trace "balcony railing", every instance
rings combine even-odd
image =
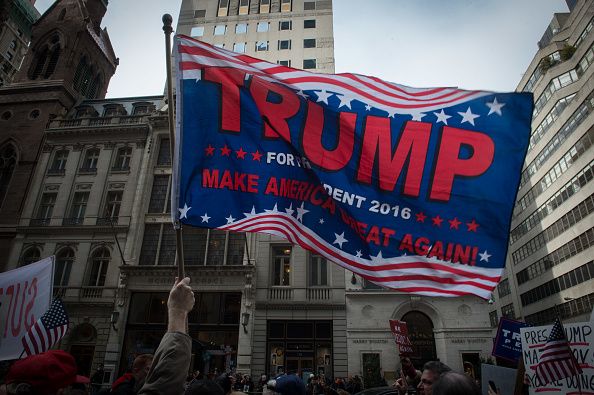
[[[91,286],[80,286],[76,287],[62,286],[53,286],[53,294],[54,298],[59,297],[66,301],[89,301],[91,300],[106,303],[113,303],[116,295],[117,287]]]
[[[97,168],[95,167],[82,167],[80,168],[79,169],[79,174],[96,174],[97,172]]]
[[[107,117],[108,118],[91,118],[89,121],[89,125],[92,126],[107,125],[111,124],[111,118]]]
[[[48,175],[64,175],[65,173],[65,169],[63,168],[49,168],[47,172]]]
[[[309,301],[324,300],[331,300],[332,298],[332,289],[330,288],[308,288],[307,291],[307,298]]]
[[[47,226],[50,224],[51,218],[39,218],[37,219],[31,219],[30,224],[30,226]]]
[[[268,299],[271,300],[282,300],[286,301],[294,299],[293,298],[293,289],[291,288],[283,287],[280,287],[276,288],[270,288],[268,294]]]
[[[141,122],[143,117],[141,116],[123,116],[125,117],[120,117],[119,122],[121,124],[137,124]]]
[[[63,225],[69,226],[80,225],[83,223],[84,219],[84,218],[80,217],[82,218],[73,217],[75,218],[64,218],[63,221]]]
[[[118,223],[118,217],[98,217],[97,220],[96,224],[99,225],[105,226],[106,225],[117,225]]]

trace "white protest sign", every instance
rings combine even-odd
[[[18,359],[23,351],[22,338],[30,327],[48,310],[52,296],[52,286],[54,262],[54,257],[49,257],[37,262],[9,271],[0,274],[0,360]]]
[[[567,378],[546,384],[542,383],[536,376],[535,370],[540,358],[541,350],[546,344],[552,325],[545,326],[521,328],[522,350],[526,373],[530,381],[530,395],[553,394],[580,394],[594,394],[594,357],[593,353],[594,339],[593,323],[590,322],[563,324],[567,338],[574,355],[583,371],[581,375]]]

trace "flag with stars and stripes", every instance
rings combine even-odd
[[[42,316],[27,332],[22,339],[25,355],[27,356],[39,354],[47,351],[61,339],[66,334],[69,323],[69,319],[61,299],[54,299],[50,307]]]
[[[567,377],[571,377],[582,373],[582,370],[573,353],[570,347],[563,327],[559,319],[557,317],[549,334],[547,342],[540,350],[539,362],[536,367],[536,375],[540,380],[543,385],[551,382],[560,380]]]
[[[498,93],[447,88],[413,88],[358,74],[324,74],[290,68],[205,44],[185,36],[175,36],[177,116],[172,202],[172,218],[188,225],[240,232],[261,232],[280,236],[384,287],[410,293],[435,296],[477,295],[487,299],[498,282],[504,268],[511,215],[529,138],[533,104],[531,93]]]

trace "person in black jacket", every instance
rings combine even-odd
[[[133,363],[132,370],[131,372],[125,374],[117,379],[112,385],[111,394],[124,395],[134,395],[138,393],[143,384],[152,364],[153,358],[153,354],[143,354],[136,357]]]

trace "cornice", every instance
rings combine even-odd
[[[113,228],[108,225],[59,225],[55,226],[50,225],[46,226],[19,226],[15,229],[17,233],[23,233],[27,234],[31,233],[40,234],[55,234],[58,232],[63,235],[66,234],[77,234],[75,235],[103,232],[113,234],[114,231],[118,233],[127,233],[129,228],[127,225],[114,225]]]
[[[333,304],[311,303],[302,303],[298,302],[286,303],[256,302],[255,306],[256,310],[322,310],[326,311],[339,310],[346,310],[346,304]]]

